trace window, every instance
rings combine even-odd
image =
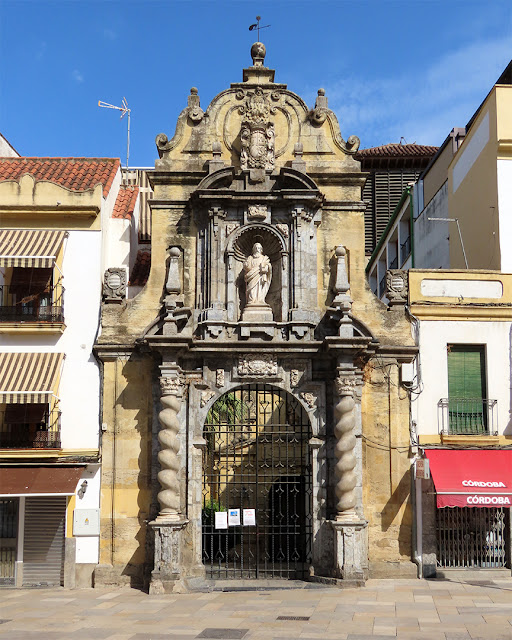
[[[447,349],[448,369],[448,418],[450,434],[471,435],[476,435],[488,433],[488,423],[486,393],[486,379],[485,350],[484,346],[460,345],[448,345]]]

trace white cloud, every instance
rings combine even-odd
[[[369,80],[352,76],[325,86],[330,105],[339,117],[344,138],[354,133],[361,138],[363,148],[391,142],[399,142],[402,136],[409,142],[440,145],[454,126],[464,126],[490,90],[501,72],[509,62],[512,49],[512,37],[503,37],[495,40],[480,40],[433,60],[430,66],[424,69],[418,68],[413,75],[396,74]]]
[[[84,77],[82,73],[79,70],[75,69],[74,69],[72,73],[72,77],[78,85],[84,82]]]

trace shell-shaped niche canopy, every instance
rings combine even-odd
[[[272,263],[280,259],[284,247],[279,237],[275,231],[263,225],[251,225],[242,228],[234,242],[233,246],[233,250],[236,260],[243,262],[250,255],[252,254],[252,250],[255,243],[261,243],[263,250],[263,254],[267,255]]]

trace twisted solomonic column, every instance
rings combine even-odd
[[[180,426],[177,415],[181,407],[181,401],[183,390],[183,385],[179,377],[160,377],[162,409],[158,416],[161,427],[158,436],[160,447],[158,458],[161,468],[158,474],[158,480],[162,488],[158,495],[158,500],[160,504],[160,512],[157,520],[176,521],[181,520],[180,509],[180,494],[178,474],[180,466],[178,455],[179,447],[178,435]]]
[[[354,434],[354,428],[356,423],[354,393],[354,389],[357,380],[352,376],[346,377],[340,375],[336,379],[336,387],[340,399],[334,408],[335,422],[334,431],[336,440],[335,451],[336,462],[335,469],[336,483],[335,492],[337,500],[336,508],[337,512],[336,521],[342,521],[346,520],[351,521],[356,518],[355,506],[356,502],[355,488],[357,483],[357,475],[355,469],[357,462],[355,454],[356,438]]]

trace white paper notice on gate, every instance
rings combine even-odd
[[[243,522],[244,526],[256,526],[255,510],[256,509],[243,509]]]
[[[229,526],[236,526],[241,524],[240,517],[240,509],[229,509],[228,514],[228,522]]]
[[[228,516],[227,512],[215,512],[215,529],[227,529],[228,527]]]

